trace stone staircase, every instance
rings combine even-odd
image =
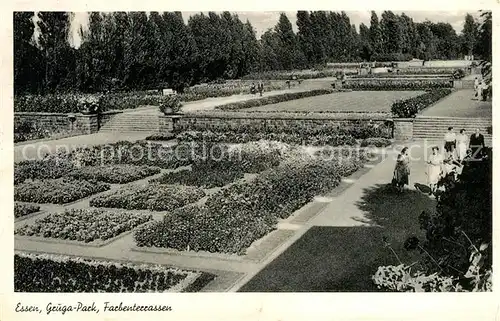
[[[158,132],[159,128],[159,119],[158,115],[153,114],[137,113],[123,113],[121,114],[117,114],[112,118],[101,126],[100,132],[149,132],[151,133]]]
[[[416,140],[420,140],[425,139],[433,141],[442,141],[449,127],[453,127],[455,132],[458,133],[461,129],[465,129],[466,136],[470,136],[478,128],[485,138],[485,144],[488,146],[492,146],[492,135],[488,133],[488,127],[492,126],[492,119],[488,118],[470,118],[448,117],[426,116],[416,116],[413,127],[413,138]]]

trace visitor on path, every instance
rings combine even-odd
[[[437,185],[441,176],[443,163],[443,156],[439,152],[439,147],[436,146],[432,148],[432,153],[429,158],[427,162],[428,166],[427,167],[427,172],[428,182],[430,189],[429,195],[435,195],[437,189]]]
[[[474,90],[477,94],[477,90],[479,85],[479,81],[478,77],[475,77],[474,84]]]
[[[470,156],[474,159],[478,159],[480,158],[480,154],[484,147],[485,147],[484,136],[481,134],[479,129],[476,129],[475,133],[471,135],[469,142],[469,150],[470,148],[472,155]]]
[[[465,129],[461,129],[459,134],[458,134],[456,138],[457,146],[457,160],[461,162],[466,156],[467,150],[467,140],[468,138],[465,133]]]
[[[252,83],[250,90],[251,94],[254,94],[252,95],[256,94],[256,87],[255,83]]]
[[[481,83],[480,88],[481,86],[481,94],[479,96],[481,100],[482,101],[486,101],[488,97],[489,89],[489,87],[484,80]]]
[[[396,187],[399,192],[403,192],[405,185],[409,185],[409,178],[410,172],[409,163],[408,148],[404,147],[401,152],[398,156],[397,161],[394,172],[393,179]]]
[[[445,135],[444,139],[445,143],[444,145],[445,153],[445,157],[447,158],[455,152],[456,144],[456,135],[453,130],[453,127],[448,127],[448,131]]]
[[[261,98],[263,93],[264,87],[263,83],[261,80],[258,85],[258,90],[260,94]]]

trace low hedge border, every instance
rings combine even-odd
[[[278,103],[293,100],[310,97],[322,95],[331,94],[335,92],[334,90],[330,89],[318,89],[309,91],[294,93],[288,93],[261,98],[232,103],[216,106],[214,110],[219,110],[226,111],[243,109]]]
[[[180,121],[189,121],[189,118],[197,119],[198,118],[211,118],[234,119],[297,119],[312,120],[319,119],[323,120],[325,119],[340,120],[344,119],[349,120],[357,120],[364,113],[349,113],[341,112],[337,113],[321,112],[308,112],[304,113],[300,112],[252,112],[230,111],[222,111],[218,112],[210,111],[200,111],[198,112],[193,112],[185,113],[183,119]],[[371,120],[387,120],[387,114],[370,113],[369,116]]]
[[[400,118],[411,118],[416,116],[420,112],[426,108],[434,104],[440,100],[444,98],[454,91],[451,89],[434,89],[416,97],[409,98],[404,100],[400,100],[393,103],[391,110],[393,114]]]

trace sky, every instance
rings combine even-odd
[[[457,33],[460,33],[463,27],[466,11],[406,11],[404,12],[416,22],[421,22],[427,20],[434,22],[445,22],[449,23],[453,26]],[[235,12],[240,18],[244,22],[248,19],[256,31],[258,39],[267,29],[274,27],[277,22],[281,12],[277,11],[248,11],[244,12]],[[74,16],[74,20],[72,24],[72,37],[71,41],[74,46],[78,47],[80,43],[78,32],[80,26],[86,26],[88,18],[87,12],[76,12]],[[369,26],[371,11],[346,11],[351,21],[358,28],[359,24],[363,23]],[[285,12],[293,25],[295,31],[297,31],[296,20],[296,11],[291,12]],[[186,23],[190,16],[199,12],[186,12],[182,12]],[[478,17],[478,12],[470,12],[473,16]],[[376,11],[380,19],[383,11]],[[404,11],[392,11],[397,14],[400,14]]]

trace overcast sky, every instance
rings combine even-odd
[[[434,22],[446,22],[451,24],[458,33],[462,31],[466,11],[404,11],[408,16],[414,19],[415,22],[421,22],[427,20]],[[256,31],[258,37],[268,29],[274,27],[278,20],[280,12],[276,11],[248,11],[246,12],[236,12],[242,21],[244,22],[248,19],[251,23]],[[76,12],[72,27],[73,43],[78,47],[80,40],[78,36],[78,31],[81,25],[86,25],[88,19],[87,13],[83,12]],[[371,11],[346,11],[351,21],[351,24],[355,24],[357,28],[361,22],[369,26]],[[296,20],[296,11],[292,12],[285,12],[293,25],[295,31],[297,31]],[[190,16],[199,12],[186,12],[182,13],[186,22]],[[469,12],[474,16],[478,16],[477,12]],[[380,20],[382,11],[377,11]],[[393,11],[397,14],[401,14],[403,11]]]

